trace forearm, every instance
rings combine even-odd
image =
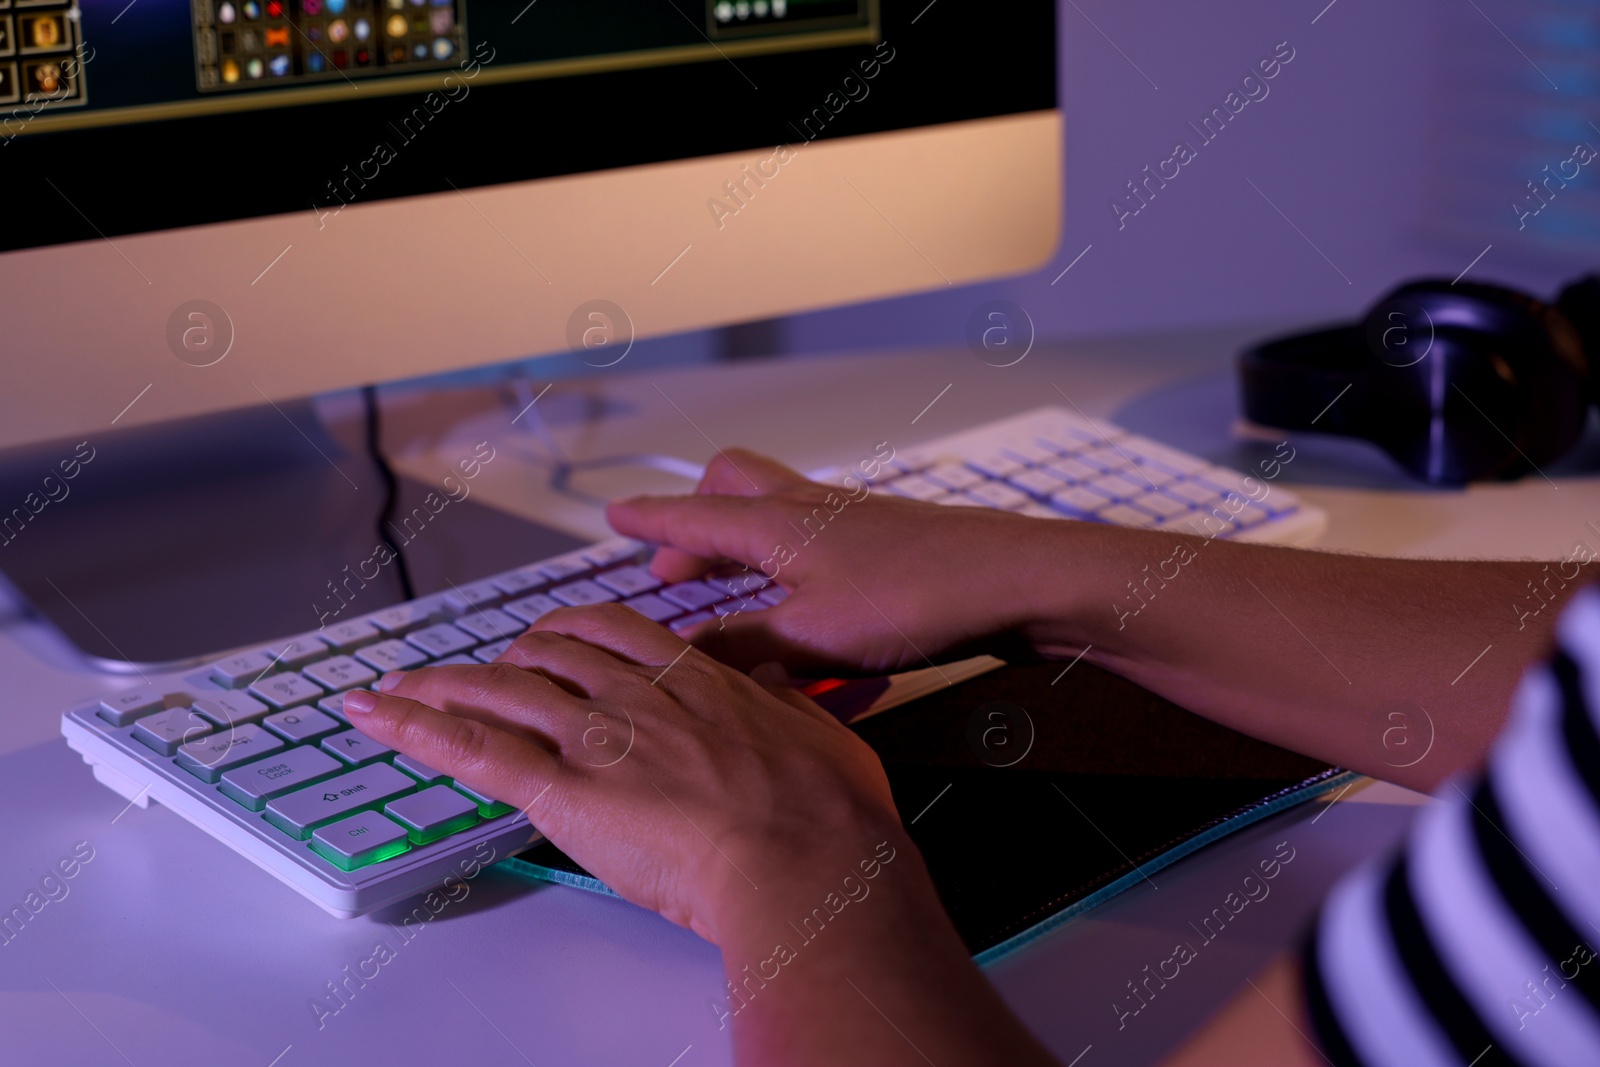
[[[720,1025],[732,1028],[737,1062],[751,1065],[870,1064],[925,1064],[925,1053],[936,1061],[974,1065],[1040,1065],[1054,1062],[1007,1010],[971,960],[939,902],[919,856],[907,837],[897,831],[883,842],[860,848],[861,856],[838,850],[839,862],[797,859],[791,879],[763,879],[760,890],[749,894],[750,908],[728,920],[719,933],[729,987],[710,1009]],[[877,873],[866,878],[861,860]]]
[[[1544,652],[1561,605],[1588,576],[1577,563],[1400,560],[1331,554],[1083,524],[1054,524],[1031,540],[1017,594],[1028,604],[1023,630],[1041,652],[1069,657],[1079,654],[1219,723],[1273,743],[1414,788],[1430,789],[1451,773],[1479,762],[1506,715],[1509,696],[1525,666]]]

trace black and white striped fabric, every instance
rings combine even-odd
[[[1488,1067],[1505,1064],[1558,1067],[1600,1063],[1600,757],[1600,593],[1592,587],[1575,596],[1557,625],[1557,651],[1552,662],[1528,673],[1514,695],[1512,713],[1481,780],[1451,780],[1418,820],[1402,853],[1353,872],[1331,895],[1310,938],[1305,969],[1308,1008],[1326,1055],[1339,1067]]]

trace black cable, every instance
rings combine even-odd
[[[412,600],[416,597],[406,559],[401,548],[388,537],[387,530],[395,516],[398,504],[398,481],[382,450],[380,413],[376,385],[365,385],[362,390],[366,419],[366,445],[368,453],[382,480],[384,488],[384,500],[376,523],[380,542],[388,546],[393,556],[404,600]]]

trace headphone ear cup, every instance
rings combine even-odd
[[[1600,275],[1590,273],[1567,285],[1558,296],[1556,306],[1570,324],[1576,335],[1576,343],[1582,350],[1588,387],[1586,395],[1591,403],[1600,402],[1600,374],[1596,373],[1595,363],[1600,360]]]
[[[1485,478],[1512,478],[1560,457],[1577,443],[1587,418],[1586,365],[1574,328],[1559,311],[1527,296],[1495,286],[1432,280],[1404,285],[1381,300],[1368,315],[1363,329],[1377,366],[1372,381],[1375,395],[1369,435],[1414,473],[1435,484],[1457,484]]]

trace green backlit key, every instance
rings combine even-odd
[[[369,811],[324,826],[314,832],[311,839],[311,849],[342,870],[349,871],[376,863],[408,851],[410,846],[406,829],[377,812]]]
[[[480,816],[484,819],[491,819],[515,810],[513,806],[502,802],[467,786],[458,781],[454,783],[454,788],[473,800],[478,808]]]
[[[414,794],[391,802],[385,806],[384,812],[405,827],[412,843],[421,846],[468,828],[478,822],[478,807],[476,802],[443,785],[435,785]]]
[[[417,790],[417,781],[386,763],[374,763],[269,801],[265,810],[265,820],[298,840],[305,840],[316,828],[361,811],[380,807],[387,802]]]
[[[307,745],[290,749],[278,755],[235,768],[223,774],[219,786],[221,792],[250,810],[260,811],[267,801],[321,779],[330,777],[342,771],[346,766],[326,753]]]

